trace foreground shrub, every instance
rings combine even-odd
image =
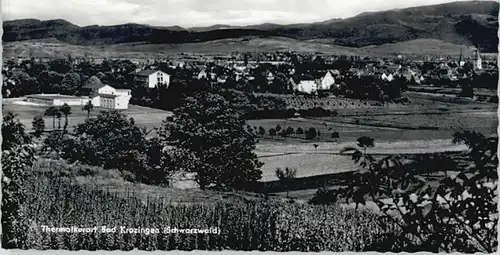
[[[2,247],[7,249],[11,248],[22,247],[27,237],[26,218],[31,214],[26,214],[24,208],[27,196],[29,194],[28,185],[33,185],[26,182],[30,174],[29,170],[31,167],[35,158],[34,153],[34,147],[31,143],[31,138],[25,131],[25,127],[18,121],[13,113],[9,112],[3,117],[2,128],[2,156],[1,160],[2,170],[2,206],[1,204],[2,212],[1,220],[2,228]]]
[[[310,204],[316,204],[321,205],[332,204],[336,203],[337,199],[337,192],[324,187],[318,189],[314,196],[307,202]]]
[[[386,216],[400,225],[405,235],[396,236],[398,241],[393,243],[406,251],[423,250],[435,252],[443,251],[450,252],[454,251],[471,253],[476,252],[486,252],[490,253],[496,251],[498,243],[497,236],[498,213],[497,208],[498,194],[497,190],[498,180],[497,170],[498,164],[497,150],[498,138],[487,138],[478,133],[466,131],[454,134],[454,142],[463,143],[469,147],[469,157],[471,164],[457,173],[446,175],[440,179],[437,185],[433,185],[431,179],[426,178],[428,163],[436,160],[431,158],[422,158],[412,164],[406,164],[400,156],[388,156],[380,160],[355,148],[347,148],[346,151],[352,151],[353,160],[361,164],[362,168],[353,175],[344,188],[339,193],[344,195],[351,199],[357,204],[364,204],[368,198],[373,201]],[[448,158],[446,164],[440,167],[456,166]],[[440,171],[450,170],[445,168]]]

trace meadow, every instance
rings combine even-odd
[[[210,203],[173,203],[165,202],[166,195],[141,197],[130,191],[119,193],[96,183],[80,184],[73,174],[62,176],[54,176],[56,171],[52,169],[44,169],[43,165],[35,164],[31,177],[26,180],[28,198],[23,209],[28,220],[22,223],[26,225],[24,249],[36,249],[95,250],[97,246],[104,250],[130,250],[134,249],[147,250],[241,250],[296,251],[360,251],[371,250],[387,240],[386,234],[397,232],[395,224],[379,220],[378,215],[366,210],[355,210],[334,205],[314,206],[306,204],[285,202],[274,199],[221,200]],[[43,231],[42,226],[55,227],[117,227],[116,232],[104,233],[99,231],[88,233],[53,233]],[[184,229],[197,228],[201,229],[214,228],[220,230],[220,234],[171,234],[164,232],[165,227]],[[161,232],[154,234],[121,233],[120,226],[128,228],[156,228]]]
[[[135,105],[129,105],[129,109],[121,111],[127,116],[134,119],[138,126],[146,128],[149,130],[160,125],[167,117],[172,115],[172,112]],[[8,101],[4,101],[2,110],[3,114],[11,111],[17,114],[20,122],[25,126],[27,130],[32,130],[32,122],[34,117],[38,115],[43,115],[48,106],[31,104],[26,103],[19,99],[8,99]],[[82,110],[80,106],[72,106],[71,115],[68,116],[69,126],[70,128],[84,122],[87,117],[87,112]],[[52,117],[44,116],[46,130],[52,130]],[[93,117],[97,116],[102,111],[106,111],[109,109],[96,107],[91,112],[90,116]],[[64,116],[61,120],[61,126],[64,126]],[[56,128],[58,124],[58,120],[56,118]]]

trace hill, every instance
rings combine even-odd
[[[371,45],[379,45],[387,43],[394,43],[423,38],[443,40],[447,42],[480,46],[483,52],[496,52],[498,41],[497,37],[499,4],[492,1],[468,1],[466,2],[457,2],[445,4],[410,8],[380,12],[366,13],[350,18],[324,24],[312,24],[303,28],[291,27],[286,27],[270,30],[280,35],[304,40],[313,39],[330,39],[331,43],[344,46],[359,47]]]
[[[434,39],[420,39],[403,42],[356,48],[333,45],[318,42],[304,41],[282,37],[240,37],[242,38],[222,39],[199,43],[167,44],[153,44],[146,42],[127,43],[110,45],[74,45],[59,41],[55,38],[17,42],[4,43],[4,56],[8,58],[17,56],[30,57],[65,57],[69,54],[74,57],[82,57],[86,56],[99,58],[108,57],[122,57],[139,58],[184,53],[182,52],[204,53],[256,52],[291,51],[312,53],[319,52],[338,55],[349,55],[384,56],[403,54],[403,55],[454,54],[459,55],[462,48],[464,56],[472,56],[473,52],[471,48]]]
[[[379,12],[367,12],[348,19],[333,19],[317,23],[284,25],[272,24],[264,24],[240,27],[236,26],[218,25],[185,29],[177,26],[169,27],[159,27],[137,24],[127,24],[111,26],[92,26],[80,27],[64,20],[53,20],[43,21],[31,19],[8,21],[4,22],[3,42],[9,42],[48,38],[55,38],[66,43],[78,45],[105,45],[138,42],[147,42],[157,44],[173,44],[206,42],[215,40],[237,38],[248,36],[278,36],[336,45],[352,47],[360,47],[390,43],[395,43],[419,39],[435,39],[450,43],[472,45],[478,46],[483,52],[496,52],[498,43],[497,35],[499,3],[492,1],[465,1],[436,5],[424,6]]]
[[[287,38],[279,37],[240,37],[242,38],[223,39],[197,43],[167,44],[153,44],[146,42],[125,43],[110,45],[74,45],[59,41],[53,38],[49,39],[33,40],[18,42],[4,43],[4,55],[6,58],[19,56],[28,57],[48,57],[53,56],[60,57],[64,57],[69,54],[74,57],[82,57],[86,56],[99,58],[108,57],[151,57],[166,54],[177,54],[185,52],[202,53],[227,53],[239,51],[240,52],[262,52],[285,51],[290,50],[300,52],[323,52],[332,54],[353,55],[356,49],[347,47],[314,43]]]
[[[152,43],[169,43],[173,44],[180,43],[204,42],[214,40],[230,38],[237,38],[245,36],[268,36],[274,34],[268,31],[251,29],[235,29],[215,30],[195,32],[184,30],[180,27],[155,27],[147,25],[137,24],[132,23],[112,26],[100,26],[96,25],[83,27],[80,27],[69,22],[60,20],[54,20],[42,21],[34,19],[28,20],[17,20],[4,22],[3,27],[4,28],[3,41],[8,42],[50,38],[55,38],[63,42],[78,45],[107,45],[123,43],[138,42],[146,41]]]
[[[444,54],[449,55],[459,55],[461,51],[464,57],[474,56],[474,48],[442,41],[435,39],[416,39],[403,42],[382,44],[384,45],[368,46],[362,47],[357,49],[357,52],[362,55],[393,55],[397,54],[408,55],[440,55]]]

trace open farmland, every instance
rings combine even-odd
[[[452,143],[453,134],[462,130],[475,130],[487,136],[496,134],[498,123],[496,116],[497,104],[478,102],[468,99],[408,92],[404,94],[412,100],[409,105],[396,105],[386,106],[337,109],[339,115],[334,117],[252,120],[248,121],[249,126],[258,128],[262,126],[266,131],[266,135],[262,136],[256,150],[260,160],[264,163],[263,169],[263,181],[271,181],[276,180],[274,172],[277,167],[286,167],[297,168],[297,176],[301,177],[336,173],[354,170],[356,167],[349,157],[338,155],[339,150],[347,146],[356,146],[356,139],[362,136],[367,136],[375,138],[375,147],[370,149],[370,153],[383,154],[407,154],[458,151],[463,151],[467,149],[464,145],[457,145]],[[321,136],[311,140],[306,140],[303,135],[294,134],[289,137],[269,136],[268,130],[278,125],[284,130],[291,126],[295,131],[299,127],[305,130],[312,127],[321,132]],[[293,196],[308,196],[312,194],[301,190],[290,194]],[[340,138],[333,140],[331,136],[332,132],[339,132]],[[324,99],[324,101],[337,99]]]
[[[346,98],[329,97],[323,98],[308,98],[300,96],[286,96],[282,97],[285,101],[287,108],[294,109],[308,109],[312,108],[319,107],[326,109],[348,109],[371,108],[382,105],[374,101],[359,100]]]

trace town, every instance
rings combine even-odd
[[[302,55],[291,52],[281,52],[262,54],[252,57],[250,53],[238,54],[224,57],[218,56],[209,58],[201,56],[178,60],[98,59],[45,59],[20,57],[8,60],[3,67],[5,85],[3,89],[3,98],[24,97],[24,101],[52,105],[85,105],[90,100],[94,106],[115,109],[127,109],[130,99],[138,104],[163,109],[170,109],[143,97],[144,93],[151,95],[152,91],[161,88],[169,89],[171,83],[189,83],[194,79],[206,81],[209,86],[248,92],[287,95],[325,97],[329,96],[358,99],[371,99],[379,102],[401,98],[401,90],[425,92],[443,88],[442,92],[455,93],[460,89],[459,95],[470,97],[476,96],[483,100],[496,100],[495,95],[484,91],[474,93],[472,87],[479,89],[495,89],[496,63],[492,58],[484,60],[477,49],[474,55],[465,57],[461,51],[458,58],[426,57],[419,60],[405,58],[400,55],[391,59],[387,58],[381,59],[367,57],[307,55]],[[393,84],[394,91],[382,91],[387,98],[376,98],[382,94],[358,91],[350,83],[358,83],[361,79],[370,79],[381,84]],[[38,89],[32,88],[22,91],[24,84],[39,79],[51,84],[38,84]],[[70,91],[65,94],[55,92],[67,91],[50,85],[65,86],[64,81],[72,82]],[[50,70],[55,65],[59,65],[60,70]],[[37,94],[26,94],[34,91]],[[95,72],[89,77],[91,70]]]

